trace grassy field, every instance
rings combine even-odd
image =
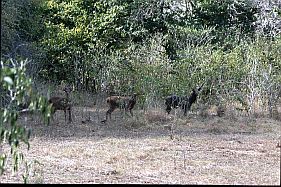
[[[106,183],[161,184],[233,184],[256,185],[280,185],[280,149],[277,145],[281,138],[281,121],[265,118],[236,117],[227,115],[223,117],[212,115],[203,117],[197,114],[190,114],[186,117],[181,116],[179,111],[174,111],[168,117],[162,109],[144,111],[140,110],[134,110],[134,117],[124,116],[120,110],[114,111],[111,121],[104,124],[100,122],[104,117],[106,108],[84,107],[74,107],[74,122],[70,124],[64,123],[63,111],[58,111],[55,116],[55,121],[49,126],[42,124],[37,116],[22,116],[20,122],[32,130],[31,146],[28,152],[24,145],[23,151],[28,161],[35,161],[30,167],[28,183]],[[19,173],[13,174],[9,165],[6,171],[0,178],[0,183],[23,183],[22,175],[25,167],[21,167]],[[3,151],[9,152],[9,146],[4,146]]]

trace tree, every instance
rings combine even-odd
[[[255,14],[259,12],[259,11],[252,1],[236,0],[238,1],[222,0],[218,1],[210,0],[209,1],[203,0],[198,1],[194,1],[192,13],[191,22],[199,27],[214,27],[215,31],[213,34],[215,37],[212,42],[213,44],[218,43],[223,46],[226,43],[240,42],[245,36],[253,37],[254,35],[255,28],[253,24],[256,20]]]

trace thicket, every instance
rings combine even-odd
[[[253,112],[254,104],[258,100],[262,109],[272,111],[272,105],[280,96],[280,11],[280,1],[261,3],[257,1],[192,1],[159,1],[153,0],[123,1],[47,1],[44,9],[46,32],[40,43],[41,47],[45,49],[46,61],[42,61],[39,75],[45,79],[51,79],[57,81],[65,80],[73,84],[77,90],[85,89],[95,93],[100,92],[103,84],[109,87],[117,94],[130,94],[134,92],[142,92],[148,98],[159,99],[171,93],[182,94],[187,94],[195,87],[206,81],[204,102],[237,102]]]
[[[112,0],[108,1],[94,0],[3,0],[1,16],[1,80],[3,84],[0,97],[6,101],[11,101],[11,97],[2,91],[11,90],[11,82],[5,72],[18,72],[8,59],[20,62],[28,58],[24,75],[36,82],[46,82],[58,85],[61,81],[71,84],[78,91],[84,90],[96,94],[108,89],[112,92],[124,95],[136,92],[144,95],[141,99],[142,107],[148,106],[150,100],[162,100],[166,96],[173,93],[181,95],[189,94],[192,89],[204,83],[204,88],[200,96],[201,102],[207,105],[212,104],[220,105],[235,104],[252,113],[257,109],[267,112],[272,116],[281,95],[281,39],[280,35],[281,15],[281,0],[262,1],[250,0],[222,0],[218,1],[210,0],[136,0]],[[7,103],[1,103],[1,120],[6,114]],[[18,82],[20,90],[30,88],[24,82]],[[19,63],[15,63],[18,68],[23,68]],[[8,114],[14,115],[9,109]]]

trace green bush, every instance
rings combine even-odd
[[[4,144],[8,143],[11,149],[10,153],[11,153],[13,160],[13,170],[17,171],[19,166],[24,160],[24,155],[20,152],[21,144],[26,144],[28,149],[30,148],[29,141],[31,131],[23,126],[17,122],[20,112],[19,108],[23,106],[31,112],[38,110],[43,114],[43,118],[45,122],[48,122],[50,117],[50,107],[47,102],[46,98],[45,98],[34,92],[32,88],[32,80],[26,76],[26,68],[27,60],[18,62],[11,59],[4,62],[2,60],[1,63],[0,79],[1,85],[0,89],[1,93],[0,126],[0,149]],[[6,160],[7,156],[5,153],[1,153],[0,158],[0,175],[5,171]]]

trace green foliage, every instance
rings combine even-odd
[[[153,95],[158,99],[173,93],[182,95],[189,94],[192,88],[198,87],[205,82],[204,91],[207,95],[203,94],[199,96],[206,102],[217,104],[221,102],[237,102],[243,104],[248,103],[248,98],[254,90],[263,98],[268,98],[268,89],[271,85],[273,89],[277,89],[280,82],[280,72],[281,67],[279,62],[280,56],[277,49],[280,49],[280,40],[266,42],[266,39],[261,38],[254,42],[245,41],[231,50],[226,52],[224,49],[213,49],[212,45],[196,46],[191,46],[187,45],[179,54],[179,59],[175,64],[170,64],[167,56],[162,54],[161,41],[161,37],[156,37],[145,45],[132,47],[125,53],[134,71],[112,64],[108,67],[107,72],[114,77],[108,76],[109,80],[118,80],[124,81],[115,87],[119,93],[132,93],[130,86],[134,85],[134,90],[144,91],[146,95]],[[252,80],[252,75],[256,78]]]
[[[92,59],[97,57],[99,53],[103,53],[112,48],[117,48],[122,44],[122,40],[127,40],[126,35],[121,26],[123,23],[122,17],[126,14],[125,8],[127,3],[122,4],[114,1],[105,2],[103,1],[86,1],[47,1],[45,13],[47,18],[45,23],[48,30],[42,43],[43,47],[46,48],[47,58],[42,69],[39,73],[47,79],[51,74],[54,80],[69,80],[71,78],[65,75],[71,75],[73,71],[77,72],[75,79],[71,82],[77,82],[79,78],[81,80],[86,73],[88,77],[100,64],[92,64]]]
[[[1,1],[1,25],[1,54],[5,54],[9,52],[11,50],[12,42],[15,40],[17,31],[17,25],[16,23],[17,17],[15,13],[17,9],[15,6],[13,1]]]
[[[150,97],[161,98],[171,93],[184,94],[189,94],[191,90],[205,82],[204,91],[205,95],[204,102],[220,102],[228,100],[238,100],[245,103],[251,97],[250,93],[259,91],[260,96],[270,86],[277,90],[280,79],[278,72],[280,67],[278,50],[280,43],[280,39],[278,27],[278,13],[274,18],[274,23],[269,27],[263,27],[259,30],[267,30],[263,33],[271,33],[270,28],[275,28],[271,38],[266,39],[261,36],[262,32],[258,31],[258,27],[270,22],[271,18],[266,16],[266,20],[262,20],[263,10],[261,5],[253,1],[247,1],[239,0],[235,1],[225,0],[218,1],[210,0],[187,1],[151,0],[126,0],[122,1],[112,0],[108,1],[72,0],[62,1],[49,0],[47,1],[31,1],[36,3],[22,9],[22,21],[18,22],[21,28],[30,34],[29,38],[37,40],[45,55],[44,61],[40,62],[40,68],[37,74],[46,80],[57,81],[66,81],[73,84],[76,89],[85,89],[95,92],[100,91],[102,83],[112,84],[116,93],[125,95],[134,92],[140,92]],[[36,23],[26,14],[29,10],[39,16],[44,14],[44,18],[35,17]],[[37,21],[45,23],[42,28],[31,31],[29,25],[35,26]],[[272,6],[271,13],[280,12],[277,6]],[[14,14],[4,14],[9,16],[13,18]],[[43,32],[42,38],[36,37]]]
[[[153,0],[149,1],[84,1],[80,0],[74,1],[53,1],[51,0],[46,2],[46,7],[45,11],[46,19],[45,23],[48,31],[42,41],[42,45],[46,50],[47,54],[47,58],[41,71],[40,74],[46,78],[51,75],[54,80],[68,80],[73,68],[75,72],[80,71],[75,68],[86,68],[86,72],[94,71],[90,66],[99,67],[99,65],[106,66],[106,64],[99,64],[90,60],[99,58],[101,54],[109,54],[113,51],[126,49],[132,43],[141,44],[155,34],[159,33],[170,35],[167,26],[174,21],[169,15],[172,14],[164,11],[164,6],[163,2]],[[175,59],[174,50],[173,38],[168,38],[163,44],[170,59]],[[81,72],[76,75],[77,80],[72,82],[77,82],[78,78],[84,80]]]
[[[0,129],[0,143],[1,148],[7,142],[11,148],[11,153],[13,160],[14,171],[17,171],[19,164],[23,161],[24,157],[22,153],[18,151],[22,142],[27,145],[27,150],[30,147],[29,142],[31,131],[20,124],[16,123],[20,114],[19,107],[25,105],[27,109],[31,112],[37,110],[39,110],[41,114],[43,114],[45,121],[48,121],[50,117],[50,107],[47,102],[45,98],[35,93],[32,88],[32,83],[30,78],[27,78],[25,73],[26,69],[25,68],[27,61],[21,61],[18,63],[13,60],[1,61],[1,65],[0,78],[1,85],[0,89],[1,93]],[[0,158],[0,173],[2,174],[5,169],[6,160],[7,156],[5,153],[1,153]]]
[[[216,37],[213,39],[213,43],[220,43],[222,44],[226,42],[232,43],[235,42],[240,42],[244,37],[248,35],[252,37],[254,33],[255,29],[253,24],[256,20],[255,14],[259,11],[258,10],[251,1],[237,0],[239,1],[223,0],[218,1],[210,0],[204,0],[200,1],[195,1],[195,3],[193,11],[193,15],[190,21],[194,24],[200,27],[204,26],[209,27],[215,27],[215,32],[212,34]]]
[[[5,0],[0,2],[2,6],[1,9],[1,54],[12,58],[18,55],[21,56],[31,56],[30,52],[29,52],[32,48],[32,42],[39,40],[41,36],[43,36],[44,29],[42,17],[42,9],[41,5],[44,0]],[[28,48],[29,50],[24,50]]]

